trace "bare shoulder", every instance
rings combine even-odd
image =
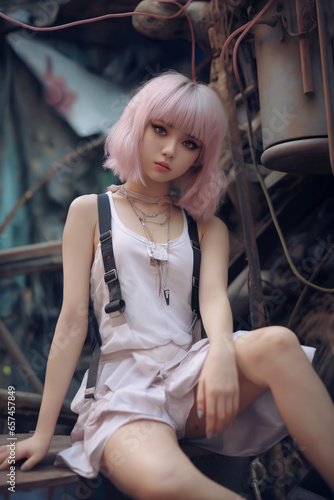
[[[198,228],[200,241],[201,245],[206,243],[208,241],[214,241],[218,242],[220,241],[224,242],[228,242],[228,230],[224,222],[216,216],[212,216],[208,221],[204,222],[198,222]]]
[[[93,194],[89,195],[84,195],[77,198],[70,205],[64,230],[63,239],[63,243],[67,241],[71,242],[74,238],[77,242],[84,239],[91,241],[94,240],[95,230],[97,226],[98,219],[97,196],[98,195]]]
[[[69,211],[69,216],[80,217],[87,217],[86,222],[96,219],[97,213],[97,194],[90,194],[88,195],[84,195],[74,199],[70,206]]]
[[[71,203],[68,214],[64,230],[62,243],[63,259],[64,281],[64,291],[63,306],[67,313],[80,303],[84,304],[88,303],[90,271],[94,256],[94,237],[96,232],[97,220],[97,208],[96,195],[85,195],[77,198]]]

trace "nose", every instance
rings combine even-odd
[[[173,159],[175,157],[176,149],[176,141],[172,139],[171,139],[165,143],[162,149],[162,155],[167,158]]]

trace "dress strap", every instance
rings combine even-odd
[[[192,289],[191,306],[194,313],[194,317],[193,326],[199,320],[201,320],[199,305],[199,281],[201,258],[201,252],[199,240],[198,230],[196,221],[187,213],[186,214],[188,226],[188,230],[190,241],[193,251],[193,266],[192,285]],[[202,338],[206,338],[206,334],[202,323],[201,325],[201,334]]]
[[[109,293],[109,302],[105,307],[105,312],[112,317],[117,316],[123,312],[125,308],[125,302],[122,298],[120,285],[117,272],[116,267],[112,243],[111,218],[111,212],[109,199],[108,195],[106,193],[98,195],[98,202],[99,224],[101,249],[105,272],[104,276],[104,280],[108,287]],[[94,324],[93,332],[94,330],[93,352],[90,363],[85,394],[85,399],[94,398],[95,392],[98,369],[100,359],[102,342],[97,324]]]
[[[106,193],[98,195],[99,226],[101,249],[105,271],[104,280],[108,286],[109,294],[109,302],[105,307],[105,313],[113,315],[118,315],[124,311],[125,307],[125,302],[122,298],[120,285],[117,272],[116,267],[112,243],[111,218],[111,212],[109,199],[108,195]]]

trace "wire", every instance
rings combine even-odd
[[[221,64],[224,64],[224,61],[228,45],[229,45],[232,39],[242,31],[246,29],[250,22],[249,22],[244,25],[240,27],[231,34],[228,37],[224,43],[224,44],[221,51],[220,58]]]
[[[191,70],[192,78],[196,83],[195,58],[195,38],[192,23],[189,14],[186,9],[191,4],[193,0],[187,0],[184,6],[175,0],[156,0],[160,3],[172,4],[177,6],[179,10],[173,14],[165,16],[143,12],[134,12],[134,11],[122,13],[107,14],[63,24],[63,25],[44,27],[38,27],[30,25],[14,19],[0,12],[0,17],[23,28],[38,32],[44,32],[55,31],[65,29],[72,27],[101,21],[113,18],[120,18],[138,16],[151,17],[149,18],[170,20],[177,17],[183,13],[187,20],[189,26],[191,39]]]
[[[160,4],[161,3],[171,3],[178,6],[185,15],[189,26],[191,38],[191,68],[192,78],[195,83],[196,81],[195,59],[195,43],[196,45],[194,32],[191,20],[189,14],[186,9],[190,4],[192,0],[188,1],[184,6],[173,0],[168,0],[168,2],[165,1],[167,0],[158,0]]]
[[[239,88],[239,89],[243,88],[240,77],[237,64],[237,54],[238,48],[241,42],[246,35],[250,30],[256,23],[258,20],[266,11],[273,2],[275,0],[269,0],[259,13],[255,16],[252,20],[242,27],[243,29],[242,33],[239,37],[237,41],[233,50],[233,67],[235,75]]]
[[[328,293],[334,293],[334,288],[328,288],[322,287],[311,282],[305,278],[299,273],[294,264],[291,257],[277,218],[275,212],[271,199],[257,164],[253,142],[252,126],[250,113],[247,101],[239,74],[237,62],[237,50],[242,40],[252,27],[268,8],[272,4],[274,0],[269,0],[262,10],[254,17],[254,19],[234,32],[229,38],[233,38],[238,32],[242,31],[242,32],[235,45],[233,52],[233,68],[238,85],[243,101],[247,118],[248,128],[247,126],[250,150],[253,164],[260,184],[265,196],[273,222],[280,240],[283,250],[293,274],[304,284],[317,290]]]
[[[192,0],[188,0],[184,7],[177,3],[179,2],[156,0],[160,3],[172,3],[180,5],[180,10],[173,14],[169,16],[163,16],[156,14],[147,13],[143,12],[137,12],[131,11],[131,12],[108,14],[71,22],[60,25],[55,26],[43,27],[38,27],[30,25],[14,19],[0,12],[0,17],[8,21],[30,30],[40,32],[55,31],[65,29],[76,26],[100,21],[105,20],[112,18],[119,18],[135,16],[144,16],[159,19],[172,19],[176,17],[181,14],[184,9],[188,7]]]

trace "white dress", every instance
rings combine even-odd
[[[171,425],[179,439],[184,437],[185,424],[190,410],[194,402],[194,388],[197,382],[210,345],[207,339],[198,340],[199,328],[192,329],[193,316],[191,305],[193,252],[190,243],[185,215],[183,232],[177,239],[170,241],[168,251],[169,261],[164,286],[170,290],[170,302],[167,306],[163,292],[159,294],[159,281],[155,268],[150,265],[146,239],[125,227],[117,215],[111,192],[108,192],[112,214],[112,227],[114,254],[122,292],[126,307],[122,324],[116,324],[104,311],[104,306],[109,302],[108,290],[103,278],[104,274],[103,263],[99,244],[97,249],[91,271],[90,290],[102,340],[101,357],[95,399],[84,399],[87,376],[86,371],[81,386],[73,400],[71,408],[79,416],[71,434],[72,446],[57,455],[55,465],[65,463],[79,475],[89,478],[96,478],[101,468],[101,456],[109,437],[121,426],[131,421],[142,419],[147,420],[144,432],[150,433],[155,420]],[[189,442],[225,455],[240,456],[249,456],[265,451],[285,436],[287,432],[270,392],[268,391],[260,397],[221,434],[209,440],[205,438],[194,439]],[[304,348],[311,360],[313,353],[312,348]],[[246,332],[235,332],[235,339]]]

